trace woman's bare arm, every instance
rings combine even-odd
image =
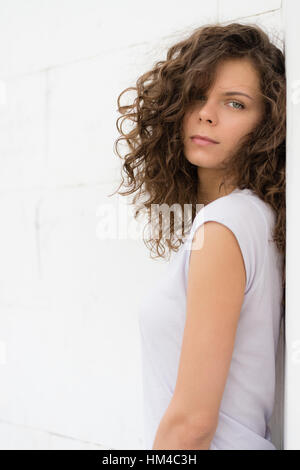
[[[199,249],[191,249],[188,278],[186,322],[184,332],[176,385],[172,399],[158,429],[153,449],[160,449],[191,448],[208,448],[217,426],[219,410],[230,366],[240,312],[243,303],[246,280],[245,266],[239,245],[232,231],[220,223],[212,221],[204,224],[196,231],[193,241],[204,233],[203,246]],[[173,447],[182,445],[186,447]]]

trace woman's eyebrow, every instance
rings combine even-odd
[[[247,97],[252,100],[254,99],[245,93],[236,91],[227,91],[229,92],[225,92],[222,94],[227,96],[234,95],[242,95]]]

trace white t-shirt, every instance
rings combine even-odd
[[[247,278],[244,298],[240,314],[231,363],[219,411],[218,425],[209,450],[276,450],[271,438],[268,424],[273,412],[275,393],[275,361],[280,329],[282,285],[282,257],[272,239],[271,235],[275,220],[274,210],[249,189],[236,189],[231,193],[215,200],[200,209],[196,215],[188,235],[177,253],[173,252],[171,260],[162,276],[154,283],[141,302],[139,310],[139,320],[142,360],[142,376],[145,449],[152,449],[157,429],[173,395],[176,382],[185,322],[187,280],[192,239],[195,231],[206,221],[217,221],[228,227],[234,234],[239,244],[244,260]]]

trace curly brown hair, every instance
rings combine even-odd
[[[267,33],[256,24],[231,23],[227,25],[213,24],[205,25],[193,30],[191,35],[169,48],[166,60],[158,61],[152,68],[137,79],[135,87],[129,87],[122,91],[117,100],[118,110],[122,115],[117,120],[117,129],[121,135],[115,142],[116,153],[122,159],[118,149],[119,141],[126,140],[130,151],[125,155],[122,169],[127,176],[126,185],[130,190],[118,194],[124,196],[137,192],[131,204],[135,204],[145,194],[148,198],[135,211],[135,219],[142,210],[146,210],[150,224],[152,205],[179,205],[183,211],[185,203],[192,207],[191,224],[197,212],[197,197],[199,186],[197,167],[189,162],[183,151],[182,125],[184,114],[197,97],[208,90],[214,81],[217,65],[224,60],[234,58],[248,58],[260,75],[260,89],[264,105],[263,117],[256,127],[245,136],[233,155],[223,164],[224,176],[221,186],[229,176],[234,187],[250,189],[273,208],[275,215],[275,223],[272,238],[283,257],[282,284],[283,288],[282,307],[283,316],[285,311],[285,227],[286,223],[285,192],[286,84],[285,73],[285,54],[277,46],[272,43]],[[174,235],[174,219],[171,214],[170,223],[171,237],[163,238],[161,227],[161,218],[158,217],[159,237],[151,238],[143,242],[159,257],[164,258],[166,244],[169,248],[169,252],[178,250],[184,240],[185,232],[182,238]],[[120,98],[126,91],[135,90],[138,94],[131,105],[120,106]],[[124,121],[135,123],[130,131],[126,132],[121,128]],[[122,175],[121,186],[125,181]],[[119,127],[119,119],[123,121]]]

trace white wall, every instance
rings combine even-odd
[[[286,32],[287,93],[287,109],[288,115],[287,138],[287,228],[286,232],[287,238],[287,248],[286,255],[287,259],[286,272],[287,289],[286,294],[286,347],[284,409],[284,449],[289,450],[300,450],[300,435],[299,431],[300,415],[299,401],[300,391],[300,332],[299,299],[299,241],[300,235],[299,212],[299,198],[300,148],[299,136],[300,122],[300,65],[299,60],[300,32],[299,28],[300,4],[295,0],[284,0],[284,21]]]
[[[120,161],[113,151],[113,142],[118,135],[115,124],[117,95],[126,87],[134,85],[136,78],[164,55],[169,45],[193,28],[211,21],[227,22],[233,20],[258,22],[272,33],[274,27],[283,36],[281,0],[243,2],[224,0],[177,2],[152,0],[150,9],[138,0],[47,0],[2,0],[0,6],[0,39],[1,49],[0,72],[0,213],[1,217],[0,252],[0,449],[110,448],[119,449],[143,449],[139,335],[137,323],[137,305],[151,279],[164,268],[164,263],[150,260],[148,251],[140,238],[101,240],[97,235],[98,209],[107,203],[113,212],[124,208],[125,199],[120,196],[108,197],[118,186]]]

